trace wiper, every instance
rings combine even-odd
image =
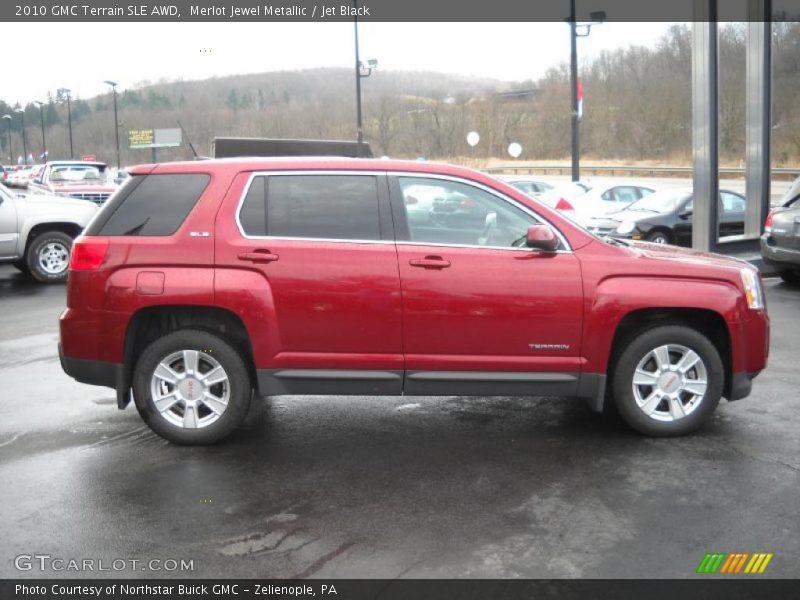
[[[629,244],[620,239],[605,235],[600,238],[607,243],[620,246],[627,247],[629,246]]]
[[[629,207],[622,210],[626,210],[636,212],[646,212],[659,213],[660,211],[653,209],[646,208],[642,207],[638,207],[632,208]]]
[[[142,223],[123,233],[123,235],[128,236],[138,235],[138,234],[144,227],[150,219],[148,216]]]

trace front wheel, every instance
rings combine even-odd
[[[252,387],[247,369],[239,353],[226,340],[205,331],[186,329],[167,334],[149,345],[142,354],[135,367],[133,381],[134,397],[138,411],[149,427],[157,434],[174,443],[190,445],[212,444],[219,441],[231,434],[242,422],[247,414],[252,394]]]
[[[660,231],[650,232],[646,237],[646,241],[653,243],[660,244],[670,244],[671,240],[669,236],[666,232]]]
[[[72,243],[72,238],[63,232],[57,231],[52,231],[39,234],[29,243],[25,258],[25,262],[31,275],[38,281],[42,283],[56,283],[64,281],[67,277]]]
[[[679,436],[695,431],[710,417],[720,400],[724,381],[724,368],[719,353],[710,340],[696,330],[681,325],[669,325],[650,329],[633,338],[618,358],[612,380],[614,401],[620,415],[628,425],[640,433],[653,436]]]

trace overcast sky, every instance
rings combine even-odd
[[[46,99],[46,93],[61,87],[71,88],[75,97],[87,98],[106,91],[105,79],[117,80],[122,90],[146,80],[202,79],[214,76],[333,66],[348,67],[353,64],[353,23],[221,23],[24,23],[4,24],[3,39],[6,55],[24,50],[25,61],[7,61],[0,98],[11,103]],[[377,58],[382,70],[424,70],[492,77],[510,81],[537,78],[550,67],[569,60],[569,29],[566,23],[359,23],[361,59]],[[597,55],[602,49],[655,44],[670,23],[607,23],[592,29],[591,35],[578,41],[581,60]]]

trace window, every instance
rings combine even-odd
[[[400,177],[399,182],[406,210],[410,241],[428,243],[506,247],[523,246],[528,227],[537,222],[534,218],[510,203],[484,190],[459,182],[411,177]]]
[[[637,188],[639,193],[640,197],[645,197],[650,195],[654,193],[654,189],[644,188]]]
[[[110,201],[107,219],[99,218],[86,233],[90,235],[125,236],[167,236],[175,233],[197,202],[210,181],[210,176],[206,174],[155,174],[143,176],[133,176]]]
[[[629,186],[621,186],[614,188],[614,191],[617,201],[623,203],[629,203],[634,201],[640,198],[640,196],[637,192],[637,188]]]
[[[743,198],[735,194],[725,192],[720,193],[724,212],[743,212],[745,209],[745,203]]]
[[[254,177],[251,183],[239,214],[240,223],[247,235],[254,236],[267,236],[266,207],[266,176]]]
[[[243,203],[238,217],[246,235],[327,239],[366,240],[380,240],[380,232],[377,184],[377,177],[357,175],[275,175],[254,177]]]

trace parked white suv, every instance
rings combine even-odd
[[[15,193],[0,183],[0,263],[11,263],[20,270],[33,276],[36,280],[45,283],[62,281],[66,278],[72,242],[82,231],[97,211],[99,207],[90,201],[43,195],[27,195]]]

